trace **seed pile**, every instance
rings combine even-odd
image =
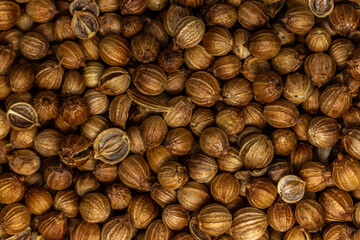
[[[360,0],[321,0],[0,0],[0,238],[6,240],[322,240],[360,240],[360,74]]]

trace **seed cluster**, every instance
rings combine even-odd
[[[360,240],[360,47],[360,0],[323,0],[0,0],[0,238],[6,240],[310,240]]]

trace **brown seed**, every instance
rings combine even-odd
[[[91,39],[84,40],[82,39],[79,40],[80,45],[87,60],[91,61],[95,61],[99,60],[100,56],[99,55],[99,45],[100,39],[96,36]]]
[[[7,234],[14,235],[18,234],[22,232],[27,228],[29,227],[31,219],[31,214],[29,210],[23,205],[19,203],[13,203],[6,206],[1,210],[0,214],[0,218],[2,223],[1,226],[2,228]]]
[[[298,239],[304,240],[308,240],[312,239],[311,236],[311,235],[308,231],[303,228],[299,226],[296,226],[292,228],[285,234],[283,239],[285,240]]]
[[[326,88],[320,97],[320,110],[329,117],[336,118],[342,117],[349,109],[351,106],[352,102],[352,98],[351,93],[347,87],[343,85],[335,85],[335,84]]]
[[[183,53],[179,51],[175,51],[170,48],[166,48],[160,52],[157,58],[159,65],[165,72],[170,73],[174,72],[180,68],[184,61],[183,54]]]
[[[276,56],[281,49],[281,44],[280,40],[278,36],[272,32],[268,30],[261,30],[256,32],[249,38],[248,47],[250,51],[250,52],[253,56],[264,60],[268,60]]]
[[[295,133],[292,131],[288,129],[278,129],[271,133],[271,139],[273,143],[274,147],[275,154],[279,155],[286,156],[290,155],[293,150],[294,150],[297,143],[297,139]]]
[[[153,61],[157,58],[158,55],[160,50],[160,46],[159,42],[153,35],[147,34],[139,34],[132,39],[131,44],[131,50],[132,54],[136,59],[137,60],[142,63],[149,63]]]
[[[218,127],[222,129],[228,135],[235,135],[239,133],[243,130],[244,126],[244,118],[243,114],[239,109],[230,107],[225,109],[221,111],[216,115],[215,122],[217,126]]]
[[[79,209],[81,215],[84,220],[91,223],[98,223],[103,222],[109,217],[111,209],[110,206],[108,199],[105,196],[100,193],[89,193],[84,196],[83,197],[80,202]]]
[[[190,157],[187,161],[186,168],[187,166],[189,176],[195,181],[199,183],[209,183],[216,175],[218,171],[217,163],[216,162],[213,158],[203,154],[195,154]]]
[[[243,166],[244,165],[242,161],[239,156],[239,149],[238,149],[234,147],[230,147],[227,155],[221,156],[217,158],[217,164],[218,168],[222,171],[229,172],[235,172],[241,169]]]
[[[16,93],[23,93],[29,90],[33,87],[35,78],[35,73],[31,63],[25,60],[21,60],[10,68],[5,79],[5,76],[4,79],[7,83],[6,86],[3,91],[4,91],[4,96],[10,95],[9,94],[8,90],[10,90]]]
[[[338,39],[333,41],[332,40],[329,50],[329,55],[335,60],[337,67],[341,69],[346,67],[346,62],[351,54],[355,49],[355,45],[354,44],[351,40],[345,39]]]
[[[340,136],[340,131],[341,125],[334,119],[328,117],[320,116],[312,119],[309,126],[308,133],[310,143],[314,146],[324,148],[328,148],[334,146],[337,141],[339,140]]]
[[[123,95],[116,96],[112,101],[109,107],[109,118],[113,125],[121,128],[125,128],[127,119],[128,119],[128,112],[130,108],[131,104],[131,100],[128,96],[127,94],[121,94]]]
[[[178,189],[177,194],[177,199],[181,205],[190,211],[197,211],[199,210],[211,200],[210,194],[209,191],[205,185],[195,182],[190,181],[185,184],[185,185]]]
[[[46,23],[53,19],[53,18],[56,13],[57,12],[55,3],[51,0],[30,0],[26,6],[25,8],[26,12],[33,21],[37,23]]]
[[[329,82],[334,76],[336,72],[336,63],[334,59],[330,56],[324,53],[316,53],[307,57],[304,64],[304,67],[306,75],[310,78],[315,86],[320,87]]]
[[[353,237],[352,234],[355,230],[355,228],[350,227],[346,224],[336,223],[332,224],[330,224],[325,230],[323,234],[325,240],[326,239],[347,238],[350,239],[356,239],[355,233]]]
[[[353,205],[354,207],[353,201],[350,194],[342,190],[335,188],[327,188],[324,192],[320,193],[319,202],[325,210],[325,220],[328,222],[340,222],[351,221],[353,217],[352,215],[353,211]]]
[[[60,100],[58,96],[55,92],[51,91],[42,91],[38,93],[37,93],[33,100],[33,105],[38,115],[41,120],[46,120],[55,119],[58,115],[60,111],[60,104],[61,104]]]
[[[54,209],[58,211],[61,211],[65,216],[69,218],[73,218],[77,216],[79,213],[79,201],[80,201],[79,197],[75,191],[70,189],[65,190],[57,192],[55,196],[54,197]]]
[[[13,28],[6,31],[2,31],[1,35],[0,33],[0,38],[3,43],[6,44],[11,44],[12,47],[16,53],[18,53],[20,48],[20,40],[23,35],[23,34],[21,31],[14,28]],[[6,20],[8,20],[7,18]]]
[[[214,76],[215,76],[223,80],[227,80],[231,79],[235,77],[239,74],[241,67],[241,62],[239,58],[234,55],[228,54],[228,55],[218,58],[208,70],[214,74]]]
[[[21,11],[20,7],[17,3],[10,1],[2,1],[0,5],[0,17],[1,15],[0,22],[0,30],[7,30],[12,28],[16,23],[20,17],[21,13]]]
[[[158,215],[159,213],[158,205],[153,201],[149,195],[138,195],[132,199],[129,205],[127,210],[131,217],[134,227],[138,228],[139,229],[146,229],[150,224],[150,223],[154,221]]]
[[[90,240],[96,240],[100,239],[100,228],[98,224],[90,223],[89,223],[85,221],[80,221],[79,223],[75,224],[75,225],[72,230],[70,236],[73,239],[79,239],[84,238]]]
[[[51,212],[41,217],[40,220],[39,231],[44,238],[51,240],[55,240],[60,239],[66,234],[67,226],[67,220],[63,213],[61,212]]]
[[[310,31],[315,23],[315,18],[311,11],[306,7],[304,6],[297,6],[288,9],[285,15],[281,20],[287,29],[292,32],[296,34],[305,34]]]
[[[130,155],[123,160],[119,166],[118,170],[118,174],[121,181],[123,183],[128,187],[134,189],[141,191],[150,191],[150,175],[151,175],[149,166],[145,160],[141,156],[135,155]]]
[[[226,103],[231,106],[239,107],[246,106],[249,104],[253,97],[253,93],[251,83],[245,79],[243,78],[235,78],[226,82],[223,86],[222,94],[223,100]]]
[[[208,30],[204,36],[202,40],[203,45],[207,52],[213,56],[224,56],[232,50],[234,44],[234,40],[230,32],[230,31],[225,28],[221,27],[213,27]]]
[[[271,59],[271,64],[274,69],[278,74],[282,75],[286,75],[293,72],[297,71],[303,64],[305,56],[295,49],[293,48],[283,48],[275,57]]]
[[[248,41],[248,40],[251,35],[247,30],[243,29],[239,29],[233,32],[234,43],[232,51],[233,55],[234,53],[240,60],[244,60],[249,58],[250,54],[249,49],[244,46]]]
[[[169,190],[174,190],[178,189],[184,185],[187,182],[188,178],[187,171],[186,167],[177,162],[173,161],[167,161],[167,162],[163,164],[158,173],[157,178],[162,187]]]
[[[238,20],[241,25],[245,28],[249,30],[254,30],[265,27],[268,25],[269,17],[267,12],[264,6],[260,3],[256,1],[246,1],[239,6],[238,11]]]
[[[325,212],[321,205],[316,201],[311,199],[304,199],[299,202],[296,206],[295,213],[296,220],[299,224],[302,227],[310,232],[316,232],[321,231],[325,223]]]
[[[72,134],[62,138],[61,142],[59,146],[59,152],[60,160],[66,164],[66,165],[74,167],[78,167],[84,164],[90,157],[90,150],[87,148],[90,146],[90,142],[84,137],[79,135]]]
[[[295,212],[293,206],[288,203],[284,202],[280,200],[276,202],[271,205],[267,212],[268,222],[269,220],[269,225],[277,231],[282,232],[286,232],[291,228],[292,228],[296,221],[295,216]]]
[[[261,134],[250,134],[243,139],[240,143],[239,148],[239,153],[240,159],[243,159],[244,164],[247,169],[260,169],[265,167],[272,161],[274,154],[274,149],[272,143],[269,138],[265,135]],[[261,154],[258,153],[261,152]]]
[[[168,150],[171,155],[179,156],[186,155],[191,150],[193,146],[194,140],[193,136],[190,131],[184,128],[174,128],[169,131],[165,140],[164,143],[165,148]]]
[[[95,159],[99,159],[105,163],[111,164],[115,164],[123,160],[128,154],[130,150],[130,145],[129,141],[130,141],[128,136],[125,132],[120,129],[116,128],[110,128],[105,130],[98,135],[94,141],[94,146],[93,146],[95,153]]]
[[[52,34],[53,40],[55,40],[61,42],[68,40],[74,41],[77,37],[74,32],[71,25],[72,20],[71,16],[62,16],[55,20],[55,21],[53,24]]]
[[[212,27],[213,26],[219,26],[227,28],[230,28],[236,23],[237,19],[237,13],[235,7],[231,6],[230,4],[224,3],[217,3],[213,5],[207,10],[207,11],[204,17],[204,20],[207,25]]]
[[[309,125],[312,119],[312,117],[308,114],[305,113],[300,115],[300,118],[297,124],[293,127],[293,131],[295,132],[297,137],[299,140],[303,140],[308,141],[308,136],[307,134]]]
[[[321,1],[311,0],[309,2],[309,7],[313,14],[318,17],[323,18],[327,16],[333,11],[334,5],[334,1],[332,0],[325,0]]]
[[[11,93],[12,90],[11,89],[8,85],[6,78],[6,76],[0,76],[0,98],[1,100],[5,100]]]
[[[297,72],[297,73],[287,75],[286,78],[284,88],[284,97],[288,100],[297,105],[305,102],[310,98],[313,91],[313,85],[311,80],[305,75]]]
[[[96,115],[98,114],[102,114],[108,110],[109,105],[109,101],[108,97],[104,94],[94,89],[90,89],[86,91],[83,96],[86,101],[88,105],[90,110],[90,114]]]
[[[217,236],[225,233],[231,226],[232,220],[232,216],[230,212],[223,206],[219,204],[214,203],[206,206],[202,208],[196,216],[193,223],[198,225],[199,230],[208,235],[213,236]]]
[[[336,5],[334,9],[329,16],[329,22],[331,27],[334,31],[340,35],[345,37],[347,36],[356,29],[359,23],[360,17],[356,9],[350,4],[338,4],[340,5]]]
[[[62,85],[61,92],[63,94],[66,96],[75,95],[81,95],[85,89],[85,82],[82,75],[78,72],[74,70],[71,70],[66,73],[64,81]]]
[[[148,0],[128,0],[120,2],[120,10],[122,15],[137,15],[142,14],[146,9],[146,5],[147,7]]]
[[[159,67],[155,65],[151,64],[147,64],[149,65],[141,65],[136,68],[132,79],[133,82],[138,91],[139,91],[143,94],[153,96],[158,95],[164,91],[166,85],[167,79],[165,72]]]
[[[85,99],[78,96],[70,96],[63,101],[60,110],[60,114],[62,117],[64,121],[71,125],[80,125],[86,121],[89,116],[90,112],[90,109]]]
[[[100,186],[100,182],[97,179],[92,173],[86,172],[85,173],[81,173],[78,177],[74,185],[74,187],[78,195],[81,197],[88,193],[98,191]]]
[[[75,15],[76,11],[85,11],[93,14],[97,16],[99,15],[99,7],[96,2],[92,0],[88,1],[84,0],[76,0],[72,2],[69,8],[70,12],[71,15]]]
[[[78,38],[83,39],[90,39],[94,37],[99,29],[99,23],[95,15],[90,12],[81,10],[83,11],[75,11],[72,18],[71,25],[73,31]]]
[[[116,35],[110,35],[103,37],[99,44],[99,53],[102,60],[106,63],[111,66],[125,66],[128,62],[130,59],[131,54],[127,40],[120,36]]]
[[[37,68],[35,80],[38,87],[47,89],[51,90],[55,90],[59,89],[62,84],[64,77],[64,70],[58,62],[50,60],[46,60]],[[66,81],[68,76],[75,76],[69,72],[66,76],[65,79],[62,89],[65,90],[66,88],[67,83]],[[76,90],[80,92],[81,86],[76,85],[80,88]]]
[[[311,145],[301,142],[299,142],[294,148],[290,156],[290,162],[292,166],[296,172],[299,171],[303,164],[313,161],[315,157],[313,151],[314,151]]]
[[[173,235],[173,231],[168,227],[167,226],[162,220],[158,219],[159,220],[156,220],[150,224],[145,233],[145,240],[153,240],[151,239],[158,240],[170,240],[171,236]]]
[[[257,75],[266,72],[270,70],[270,65],[268,61],[256,57],[250,56],[243,62],[243,65],[241,71],[240,71],[246,79],[252,82],[254,82]]]
[[[23,56],[27,58],[32,60],[36,60],[44,58],[48,53],[49,45],[48,41],[40,34],[36,32],[28,32],[21,38],[20,43],[20,50]]]
[[[93,142],[98,134],[99,134],[104,130],[110,127],[110,125],[109,121],[105,118],[101,116],[97,115],[92,115],[87,119],[85,123],[82,124],[80,130],[81,135],[82,135],[90,141]]]
[[[168,126],[173,128],[180,127],[184,127],[189,124],[189,123],[191,119],[193,110],[196,106],[191,102],[191,98],[190,98],[183,96],[176,96],[168,101],[167,104],[170,109],[168,112],[163,113],[164,120],[165,120]]]
[[[106,13],[98,17],[99,27],[99,35],[103,37],[109,35],[120,35],[121,31],[122,16],[118,14],[114,13]]]
[[[360,179],[358,179],[358,175],[359,176],[357,172],[360,171],[360,165],[358,161],[353,158],[349,156],[343,156],[342,154],[338,154],[338,155],[337,159],[333,162],[332,174],[332,178],[336,186],[341,189],[347,191],[352,191],[357,189],[360,188]]]
[[[114,164],[107,164],[102,162],[97,161],[92,173],[99,181],[107,183],[107,182],[111,182],[117,179],[118,175],[118,166]]]
[[[193,46],[195,47],[185,49],[184,56],[184,61],[188,68],[192,69],[193,70],[203,70],[208,68],[214,62],[215,58],[210,54],[207,51],[203,46],[198,44],[199,45]]]
[[[120,27],[121,28],[120,31],[123,36],[127,38],[131,38],[139,33],[143,30],[144,26],[144,21],[139,16],[129,15],[130,16],[125,16],[122,21]]]
[[[270,125],[276,128],[287,128],[292,127],[296,125],[299,119],[300,115],[298,110],[294,104],[286,100],[280,99],[279,100],[275,100],[275,101],[266,105],[265,105],[263,113],[266,120]]]
[[[66,41],[62,43],[61,43],[58,48],[56,52],[56,56],[61,65],[68,69],[77,69],[81,67],[81,66],[85,66],[85,57],[80,47],[80,45],[72,41]]]
[[[175,203],[177,199],[177,195],[175,190],[168,190],[164,188],[158,183],[154,183],[151,187],[150,194],[152,199],[159,205],[163,207],[167,206],[167,205]]]
[[[215,114],[211,109],[205,108],[200,108],[196,110],[193,113],[190,123],[190,127],[192,131],[193,134],[197,136],[200,136],[203,130],[204,130],[208,127],[215,125]]]
[[[8,165],[12,171],[18,174],[27,176],[30,175],[34,174],[40,167],[41,161],[38,155],[34,152],[30,150],[26,149],[20,149],[22,150],[17,150],[12,152],[12,153],[7,156]]]
[[[190,219],[190,214],[184,207],[179,204],[171,204],[173,205],[168,205],[163,211],[162,216],[162,220],[165,225],[169,228],[175,230],[180,230],[187,226]]]
[[[287,175],[280,179],[277,186],[278,192],[282,200],[288,203],[296,203],[300,201],[303,198],[305,191],[306,182],[305,182],[299,177],[295,175]]]
[[[112,184],[106,188],[106,195],[108,198],[112,209],[116,210],[120,210],[126,208],[129,204],[132,198],[131,192],[129,188],[125,187],[122,183],[114,183]]]
[[[168,34],[172,37],[175,35],[176,28],[180,20],[185,17],[190,15],[189,9],[182,6],[176,5],[171,4],[167,10],[165,12],[163,18],[163,24],[165,29]]]
[[[184,49],[193,47],[197,45],[203,39],[205,32],[205,25],[201,19],[197,18],[194,16],[184,16],[184,17],[178,20],[175,28],[173,33],[173,37],[174,49],[179,48]]]
[[[11,105],[6,113],[7,119],[11,127],[15,130],[23,131],[25,130],[29,130],[40,125],[38,122],[38,116],[35,110],[30,104],[24,102],[20,102]]]
[[[164,140],[166,136],[168,131],[166,123],[161,116],[152,115],[144,120],[141,124],[140,127],[140,132],[142,137],[143,137],[145,144],[148,149],[151,149],[156,147],[160,145]]]
[[[308,162],[303,164],[299,172],[300,177],[306,182],[306,190],[312,192],[318,192],[326,188],[327,185],[330,180],[331,176],[331,171],[327,170],[325,166],[321,163],[317,162]]]
[[[192,74],[186,83],[186,93],[191,97],[193,102],[197,105],[204,107],[208,107],[212,106],[221,98],[220,94],[221,90],[219,81],[211,74],[203,71],[199,71]]]
[[[18,149],[31,147],[33,146],[35,137],[37,134],[38,133],[37,128],[32,128],[32,129],[24,131],[19,131],[12,129],[10,131],[9,135],[11,147],[11,149]]]
[[[274,72],[270,71],[266,71],[257,75],[253,83],[253,85],[254,99],[259,102],[264,104],[265,103],[269,103],[274,101],[280,97],[283,91],[283,85],[282,78]]]
[[[129,73],[124,69],[120,67],[111,67],[109,68],[108,68],[103,72],[98,80],[98,85],[97,90],[107,95],[113,96],[122,94],[123,93],[127,90],[129,86],[131,81],[131,77]]]
[[[69,166],[64,166],[63,162],[58,161],[60,162],[55,162],[50,166],[46,167],[44,173],[44,179],[46,183],[49,187],[50,189],[60,191],[58,190],[63,190],[69,187],[72,183],[72,171]]]
[[[230,236],[232,236],[234,240],[257,239],[259,239],[266,231],[268,223],[266,215],[263,211],[252,207],[245,207],[235,212],[233,216],[233,222],[231,227],[229,231]]]
[[[246,184],[246,197],[250,205],[257,208],[261,209],[265,209],[271,206],[276,199],[277,195],[277,191],[276,187],[272,182],[272,181],[266,178],[256,178]]]
[[[264,128],[266,125],[267,124],[263,114],[263,109],[262,105],[258,103],[252,102],[242,108],[242,111],[244,116],[244,120],[245,126],[254,126],[260,129]]]
[[[219,174],[212,180],[210,188],[211,193],[215,201],[216,201],[220,203],[229,203],[233,201],[238,195],[240,191],[240,185],[238,181],[235,177],[229,173],[223,173]]]
[[[101,236],[101,239],[106,240],[111,240],[112,238],[121,239],[127,239],[131,238],[134,233],[134,230],[131,221],[130,217],[127,215],[121,215],[112,218],[104,224],[101,230],[101,235],[99,238],[99,240]]]
[[[306,38],[306,44],[311,52],[322,52],[326,51],[329,47],[331,43],[331,38],[329,34],[327,33],[325,29],[321,28],[313,28],[308,34]]]
[[[43,188],[36,186],[31,188],[30,188],[25,195],[25,203],[27,207],[32,214],[41,215],[45,214],[52,207],[53,201],[51,194],[46,190]]]
[[[201,149],[208,155],[214,157],[218,157],[227,153],[229,146],[229,142],[228,138],[226,134],[222,129],[214,127],[210,127],[210,128],[205,129],[201,134],[199,142],[200,144]]]

